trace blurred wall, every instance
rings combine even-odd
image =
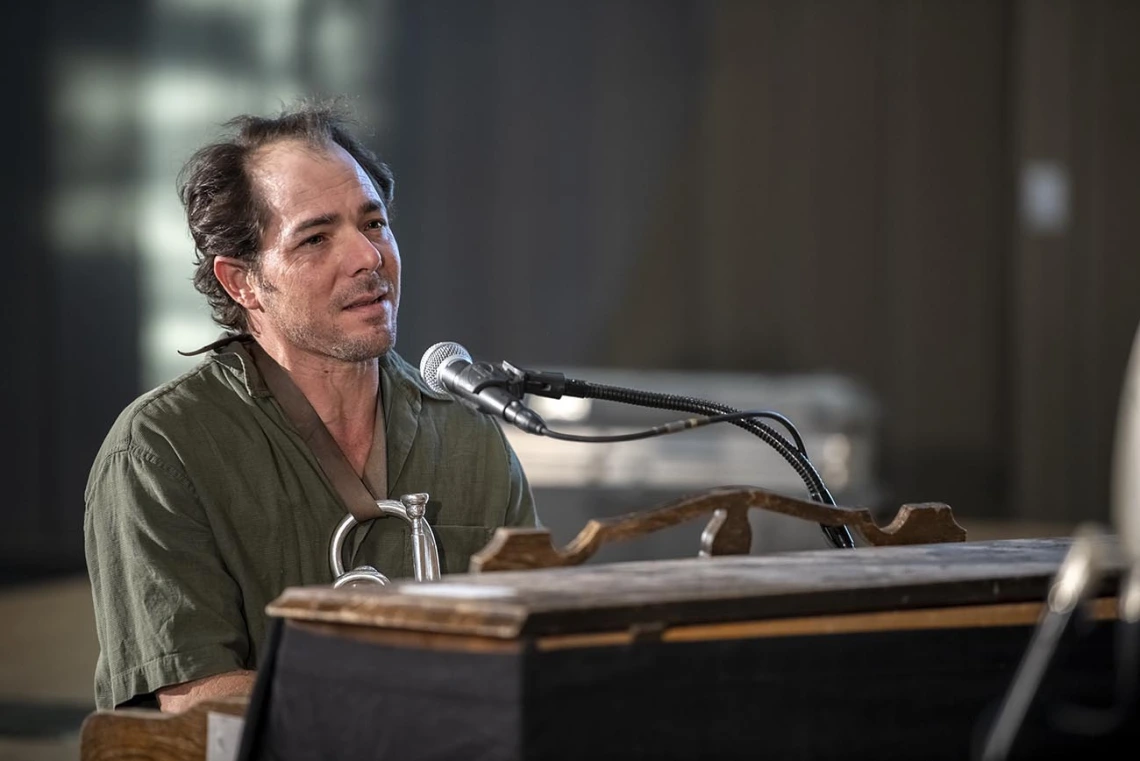
[[[1105,519],[1113,433],[1125,365],[1140,313],[1140,125],[1140,63],[1140,4],[1123,0],[1032,2],[1017,3],[1010,47],[1011,160],[1019,172],[1019,199],[1006,288],[1009,380],[1012,431],[1008,443],[1009,502],[1014,513],[1026,518]],[[1048,207],[1049,191],[1034,203],[1034,184],[1048,188],[1050,172],[1064,171],[1070,184],[1069,214],[1054,223],[1031,212],[1035,204]]]
[[[1107,518],[1108,457],[1120,378],[1140,312],[1137,209],[1140,4],[1108,0],[615,1],[421,0],[218,3],[213,0],[138,0],[97,8],[71,0],[20,7],[3,55],[21,111],[7,126],[13,149],[4,198],[13,250],[3,296],[17,322],[7,346],[2,398],[12,446],[0,474],[11,488],[0,539],[1,567],[81,566],[82,491],[91,459],[113,417],[135,394],[184,367],[172,350],[215,332],[189,284],[190,241],[178,227],[173,175],[192,147],[238,110],[271,111],[294,95],[338,91],[354,95],[376,132],[369,138],[397,172],[396,229],[406,264],[399,350],[412,361],[435,340],[459,340],[480,356],[531,364],[777,372],[825,370],[846,373],[870,387],[884,408],[884,476],[892,501],[947,500],[963,515],[1069,521]]]
[[[397,228],[409,257],[401,348],[412,357],[434,340],[460,340],[480,356],[526,362],[690,369],[843,372],[867,384],[884,405],[884,477],[895,501],[945,500],[963,515],[1066,521],[1107,517],[1108,455],[1120,378],[1139,312],[1136,214],[1138,47],[1140,5],[1122,2],[767,2],[471,3],[438,0],[400,3],[399,120],[391,151],[400,179]],[[1053,222],[1024,218],[1023,179],[1045,168],[1045,193],[1057,197]]]
[[[126,208],[131,198],[123,192],[135,174],[137,137],[122,98],[109,97],[95,113],[109,121],[81,124],[65,118],[69,108],[57,87],[61,72],[81,61],[107,65],[102,71],[129,71],[141,40],[139,25],[122,22],[140,15],[142,1],[125,0],[110,15],[80,3],[59,1],[17,5],[5,26],[4,70],[11,79],[11,106],[5,122],[8,149],[4,186],[7,240],[3,300],[9,322],[0,401],[5,433],[4,455],[0,459],[0,481],[5,485],[0,536],[0,578],[13,569],[71,569],[82,563],[82,491],[91,460],[116,411],[138,390],[137,252],[126,229],[107,235],[107,211]],[[100,189],[104,203],[92,207],[73,201],[91,198]]]

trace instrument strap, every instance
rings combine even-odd
[[[357,474],[319,416],[286,371],[254,341],[251,352],[267,386],[289,420],[315,455],[322,470],[353,517],[360,523],[384,516],[375,504],[377,500],[387,499],[387,467],[385,423],[382,396],[378,388],[373,440],[362,478]]]

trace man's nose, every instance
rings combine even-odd
[[[348,254],[351,264],[351,268],[354,273],[363,270],[377,270],[383,265],[383,256],[379,247],[364,233],[360,231],[355,231],[350,240],[350,250]]]

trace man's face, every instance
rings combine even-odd
[[[258,304],[249,311],[250,323],[263,343],[276,343],[287,356],[300,354],[352,362],[370,360],[387,352],[395,344],[400,282],[400,262],[398,248],[382,198],[363,168],[339,145],[319,149],[299,141],[285,141],[262,148],[251,163],[256,190],[269,212],[258,270],[250,279]]]

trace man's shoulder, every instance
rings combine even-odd
[[[459,401],[449,393],[435,390],[429,386],[417,369],[392,350],[385,357],[383,367],[395,384],[402,386],[405,393],[419,396],[419,414],[422,419],[432,419],[440,436],[459,436],[482,435],[497,439],[502,437],[501,429],[495,420],[488,415],[474,410]]]
[[[139,396],[123,409],[106,435],[99,457],[134,448],[150,449],[158,441],[181,435],[191,430],[225,424],[250,401],[241,381],[223,359],[212,355],[181,375]]]
[[[423,378],[418,369],[411,364],[396,352],[392,350],[385,354],[382,360],[382,368],[389,375],[393,382],[402,386],[406,390],[418,395],[423,398],[441,402],[454,402],[453,397],[446,393],[437,391],[431,388]]]

